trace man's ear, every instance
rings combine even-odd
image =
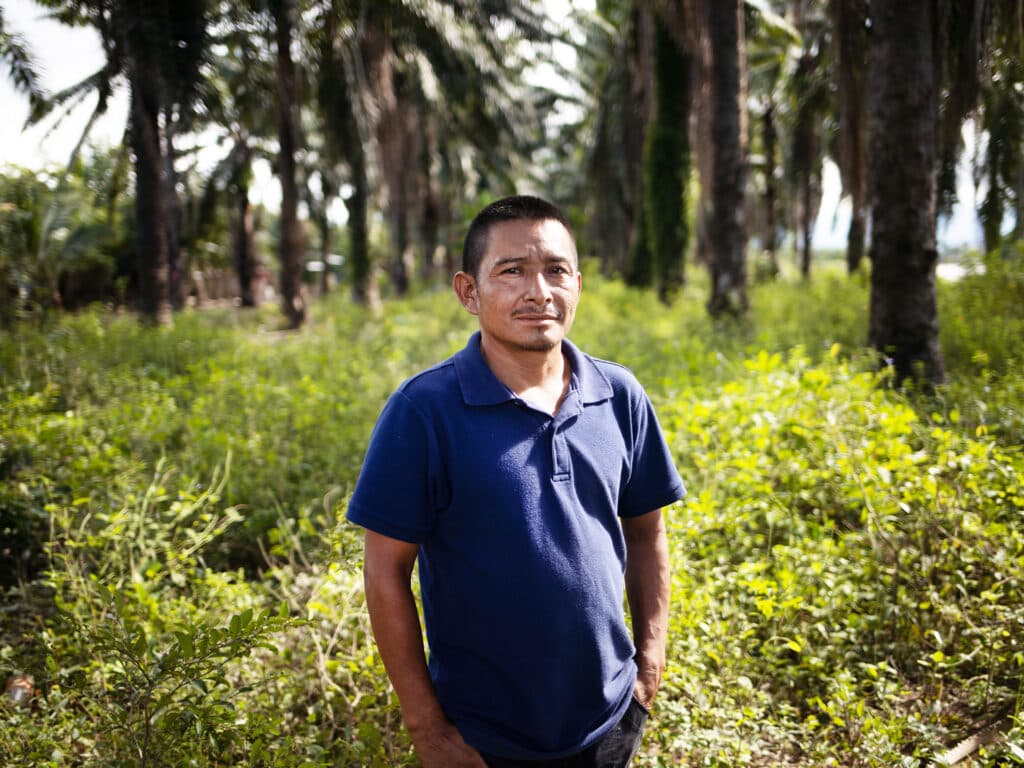
[[[476,282],[472,276],[465,272],[460,271],[455,274],[453,281],[453,288],[460,301],[467,311],[474,315],[479,315],[479,308]]]

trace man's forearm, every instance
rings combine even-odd
[[[623,520],[623,527],[627,550],[627,562],[625,578],[627,598],[629,605],[637,654],[638,678],[635,691],[641,703],[650,708],[660,683],[665,662],[670,594],[670,568],[667,538],[661,511],[657,510],[637,518]]]
[[[386,670],[399,699],[407,727],[412,731],[444,717],[430,678],[426,662],[419,619],[410,583],[411,563],[396,563],[368,546],[364,575],[366,599],[375,640]]]
[[[444,714],[429,676],[424,650],[421,627],[410,582],[416,548],[372,533],[367,533],[364,570],[365,592],[372,628],[383,663],[400,702],[405,723],[424,768],[486,768],[480,754],[466,744],[457,730]]]

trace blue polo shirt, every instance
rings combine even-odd
[[[440,703],[467,743],[484,752],[513,759],[543,759],[575,754],[597,740],[620,719],[629,703],[636,675],[635,650],[623,616],[625,545],[618,517],[644,514],[680,499],[685,492],[648,398],[632,374],[619,365],[591,358],[565,340],[562,345],[572,370],[569,392],[555,417],[531,407],[497,379],[482,358],[478,331],[461,352],[404,382],[386,403],[375,429],[347,514],[352,522],[383,535],[420,545],[418,566],[429,655],[429,669]]]

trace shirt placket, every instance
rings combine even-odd
[[[552,478],[553,482],[567,482],[571,477],[571,466],[569,445],[566,432],[582,408],[578,389],[571,389],[555,417],[549,426],[551,434],[552,465],[553,471]]]

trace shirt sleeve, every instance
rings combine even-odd
[[[675,466],[668,446],[658,422],[653,406],[645,393],[641,392],[640,401],[635,407],[633,426],[633,445],[631,466],[629,476],[620,498],[619,515],[624,517],[637,516],[663,507],[684,497],[686,492],[683,482]]]
[[[437,472],[436,458],[439,454],[433,433],[408,397],[400,390],[393,394],[384,407],[372,433],[365,460],[347,509],[347,520],[365,528],[389,537],[412,543],[421,543],[433,528],[436,520]]]

